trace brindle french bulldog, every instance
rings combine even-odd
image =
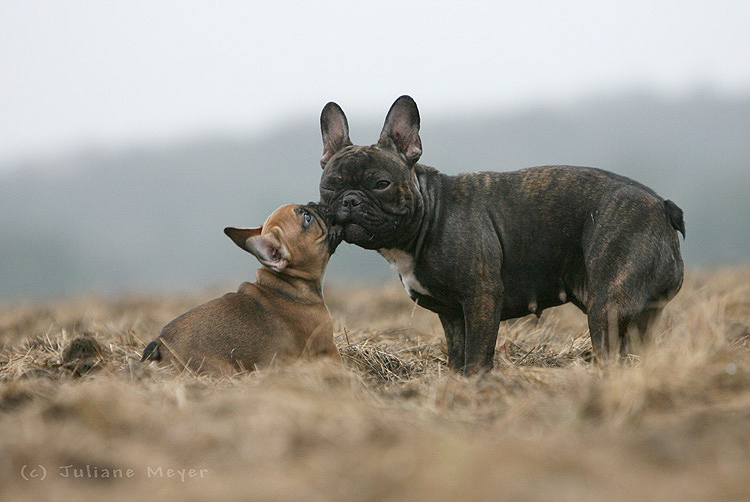
[[[350,142],[347,119],[339,106],[331,101],[322,110],[321,125],[324,148],[321,160],[320,200],[333,209],[336,223],[343,226],[345,241],[380,252],[397,271],[411,299],[438,314],[445,332],[449,365],[463,373],[492,368],[499,321],[533,314],[540,315],[543,309],[571,302],[587,314],[593,350],[601,359],[617,348],[623,356],[630,350],[629,333],[637,333],[644,342],[647,329],[667,301],[679,291],[684,277],[677,231],[686,234],[682,210],[644,185],[605,170],[570,166],[543,166],[511,172],[478,172],[448,176],[417,162],[422,154],[419,112],[410,96],[402,96],[391,106],[377,144],[359,147]]]

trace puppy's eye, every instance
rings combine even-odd
[[[303,227],[307,228],[312,222],[313,218],[311,214],[308,212],[303,212],[302,216],[303,220]]]
[[[379,190],[383,190],[388,188],[391,184],[391,182],[387,180],[380,180],[375,184],[375,188]]]

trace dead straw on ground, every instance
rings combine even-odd
[[[569,305],[501,325],[493,372],[465,378],[448,370],[440,324],[434,315],[413,305],[397,285],[368,291],[327,288],[326,298],[335,320],[335,336],[345,364],[305,361],[222,379],[186,373],[138,361],[144,345],[174,316],[209,297],[89,299],[4,306],[0,310],[0,490],[3,500],[57,498],[155,499],[170,495],[189,500],[249,498],[255,500],[717,500],[750,497],[747,467],[750,463],[750,267],[690,272],[683,288],[654,328],[654,343],[626,361],[600,366],[591,361],[585,317]],[[23,479],[23,466],[44,466],[46,479]],[[131,469],[133,477],[101,476]],[[184,475],[166,476],[168,468]],[[65,469],[83,476],[63,476]]]

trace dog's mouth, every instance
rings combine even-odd
[[[375,238],[375,234],[359,224],[355,223],[349,223],[342,226],[343,233],[343,238],[346,242],[361,245],[364,243],[371,241]]]
[[[363,201],[353,207],[347,207],[342,204],[334,206],[333,213],[335,224],[341,227],[344,241],[368,249],[380,249],[388,246],[396,231],[398,223],[389,219],[374,207]]]
[[[343,240],[350,244],[354,244],[363,248],[376,250],[386,247],[391,247],[395,231],[395,225],[385,222],[381,222],[376,225],[365,225],[360,222],[349,222],[342,225]]]
[[[336,225],[339,225],[342,230],[342,236],[344,241],[351,243],[358,244],[365,242],[374,238],[374,233],[369,230],[370,222],[366,221],[368,216],[366,212],[358,211],[354,212],[347,208],[343,207],[339,207],[335,212],[334,220]]]

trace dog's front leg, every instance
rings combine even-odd
[[[493,366],[494,355],[500,320],[500,314],[501,296],[497,294],[486,293],[476,295],[462,301],[465,325],[464,350],[464,364],[461,370],[466,374],[471,374],[483,370],[490,370]]]
[[[462,371],[464,366],[465,330],[465,321],[462,314],[457,313],[455,314],[439,314],[439,318],[442,324],[445,334],[447,349],[448,364],[451,369],[458,371]]]

